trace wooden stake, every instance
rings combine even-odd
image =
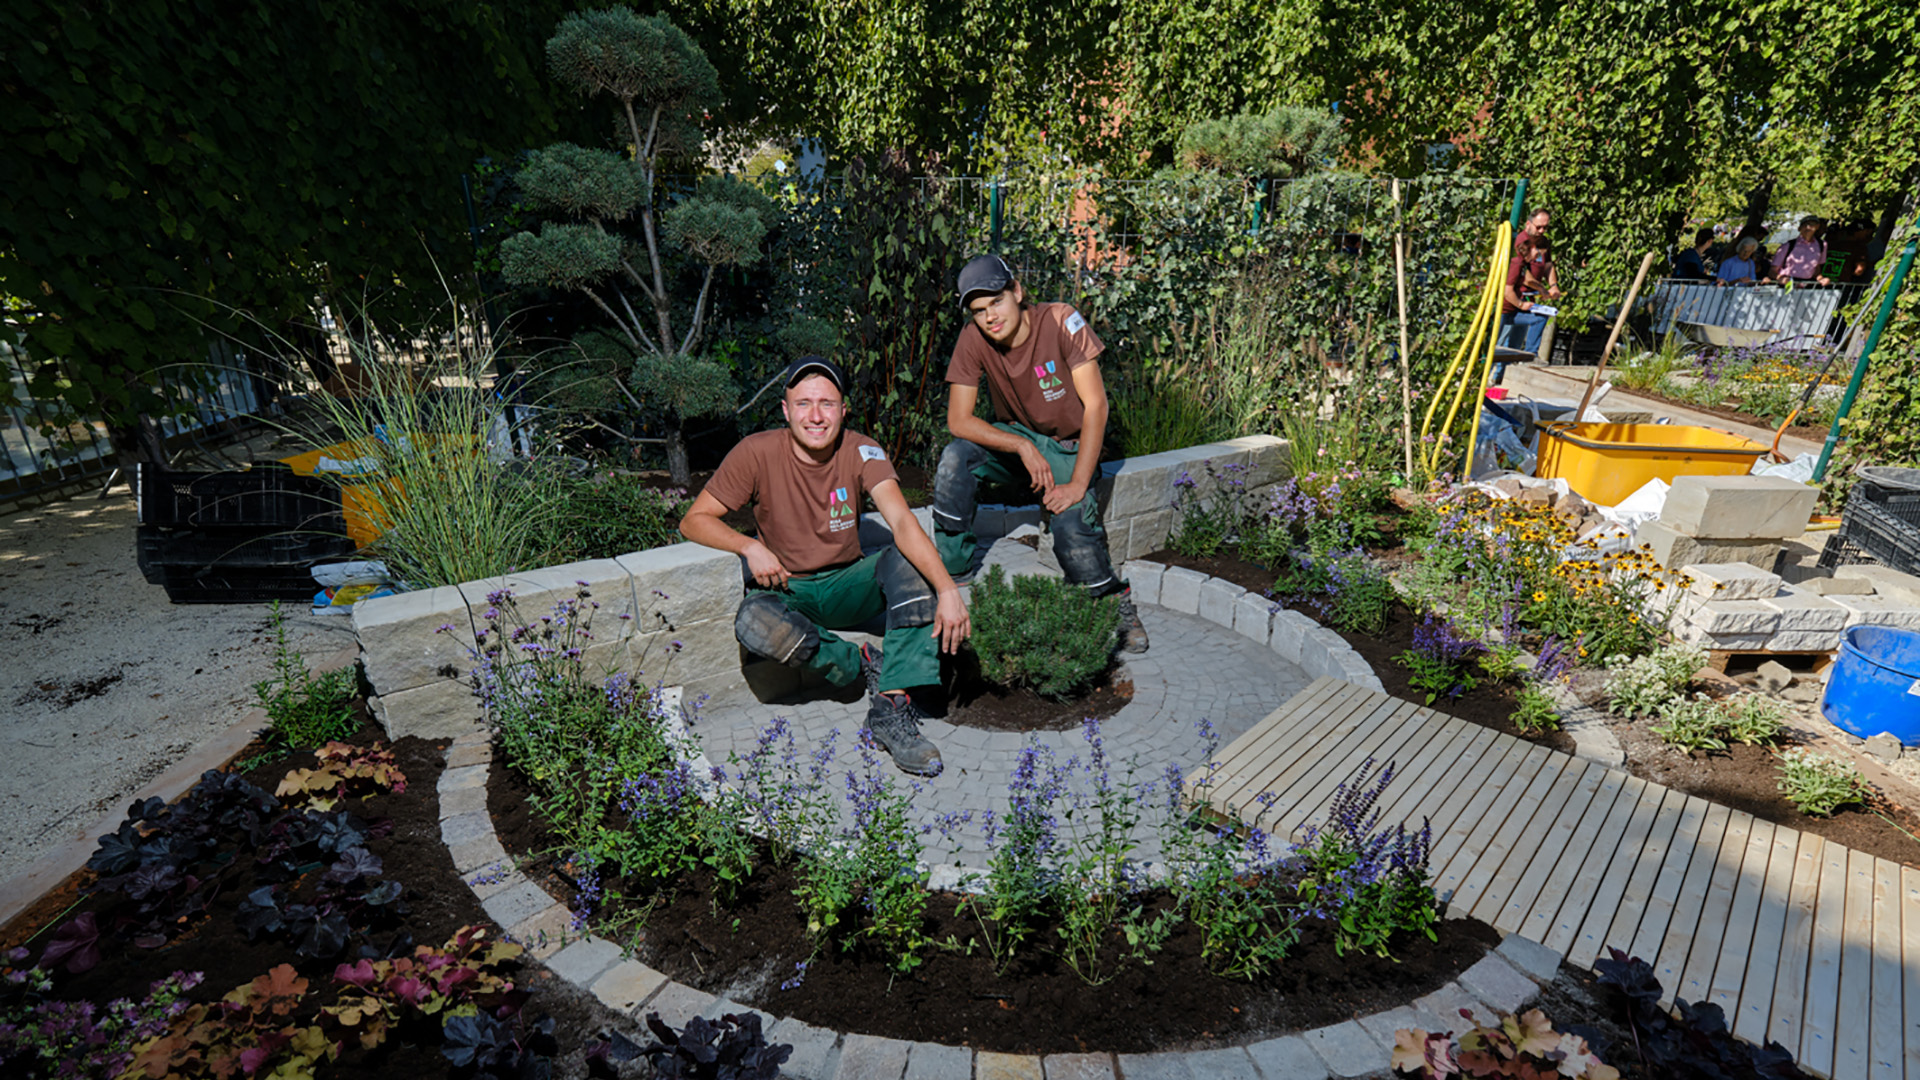
[[[1403,401],[1403,431],[1404,467],[1408,477],[1412,477],[1414,452],[1411,419],[1411,389],[1407,299],[1405,269],[1406,237],[1400,229],[1401,204],[1400,185],[1397,178],[1392,181],[1392,197],[1396,205],[1396,230],[1394,245],[1399,327],[1399,348]]]
[[[1656,257],[1656,252],[1648,252],[1644,257],[1624,303],[1615,321],[1596,368],[1574,417],[1575,422],[1581,422],[1599,381],[1605,370],[1611,354],[1618,340],[1644,281]]]

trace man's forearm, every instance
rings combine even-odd
[[[681,520],[680,533],[689,541],[737,555],[744,555],[748,547],[758,542],[734,529],[716,516],[699,513],[689,513]]]
[[[949,431],[957,438],[975,443],[988,449],[1008,453],[1017,453],[1026,440],[1015,434],[1001,430],[978,416],[970,414],[963,417],[949,417]]]
[[[1107,404],[1103,401],[1086,407],[1071,482],[1090,488],[1098,470],[1109,410]]]

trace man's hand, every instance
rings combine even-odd
[[[1033,443],[1022,439],[1018,453],[1023,464],[1029,472],[1033,490],[1044,495],[1054,488],[1052,468],[1038,448]]]
[[[780,561],[763,542],[754,541],[743,553],[749,572],[755,581],[763,587],[771,589],[784,588],[791,576]]]
[[[1041,502],[1050,513],[1057,514],[1064,512],[1080,503],[1086,494],[1087,486],[1081,483],[1071,482],[1055,486],[1045,493]]]
[[[950,654],[957,654],[961,645],[971,634],[970,615],[957,587],[938,593],[936,614],[930,631],[936,639],[939,651]]]
[[[1546,295],[1550,299],[1559,299],[1562,295],[1562,291],[1555,286],[1549,288]]]

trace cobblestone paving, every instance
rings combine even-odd
[[[1136,686],[1133,700],[1100,727],[1114,777],[1124,776],[1128,761],[1137,763],[1136,779],[1159,777],[1169,762],[1188,770],[1203,761],[1206,749],[1195,728],[1199,718],[1209,719],[1224,746],[1306,686],[1311,679],[1267,648],[1198,617],[1143,604],[1141,613],[1153,641],[1150,653],[1126,657],[1125,670]],[[968,811],[1004,811],[1008,778],[1029,738],[1053,748],[1060,762],[1076,756],[1086,762],[1089,750],[1082,730],[1025,733],[997,732],[957,726],[936,719],[923,724],[923,733],[939,747],[946,768],[939,777],[919,780],[915,802],[922,824],[932,824],[940,815]],[[822,695],[769,704],[756,700],[743,688],[705,703],[692,725],[711,760],[718,763],[751,750],[759,733],[777,717],[787,717],[802,755],[810,754],[838,729],[839,776],[860,765],[856,741],[868,708],[865,697]],[[937,834],[927,840],[928,861],[983,866],[985,851],[977,825],[960,830],[957,853]],[[1142,825],[1138,858],[1158,858],[1150,829]],[[894,769],[882,751],[879,765],[903,783],[912,779]]]

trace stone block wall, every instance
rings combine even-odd
[[[363,601],[354,606],[353,619],[365,671],[374,691],[373,708],[391,736],[451,737],[481,727],[481,711],[466,682],[474,662],[470,652],[502,590],[508,590],[521,621],[538,618],[584,590],[592,603],[590,661],[655,682],[684,686],[690,698],[736,683],[742,676],[742,653],[733,635],[732,616],[744,594],[744,571],[739,557],[685,542],[651,550]],[[1096,485],[1114,561],[1118,565],[1163,547],[1173,526],[1175,484],[1184,473],[1196,479],[1195,497],[1212,498],[1205,463],[1220,471],[1230,466],[1251,497],[1263,501],[1270,487],[1290,475],[1286,441],[1270,436],[1254,436],[1106,463]],[[1040,507],[983,506],[975,526],[986,541],[1044,519]],[[1206,616],[1233,627],[1237,600],[1216,587],[1207,599]],[[862,544],[870,549],[890,539],[883,522],[871,513],[861,523]],[[1304,640],[1289,621],[1279,638],[1291,644]],[[1340,674],[1338,660],[1330,669],[1309,674]],[[1319,652],[1340,656],[1327,642]],[[915,514],[929,528],[925,508]]]

